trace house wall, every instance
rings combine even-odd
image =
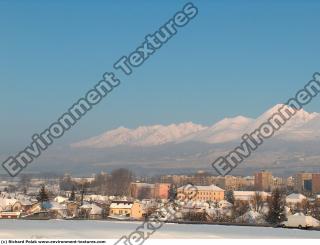
[[[166,183],[156,183],[155,186],[155,193],[154,197],[157,199],[168,199],[169,194],[170,184]]]
[[[319,194],[320,192],[320,173],[315,173],[313,174],[312,175],[312,192],[315,194]]]
[[[20,202],[16,202],[12,207],[12,211],[17,212],[21,211],[22,210],[22,206]]]
[[[196,197],[195,196],[194,200],[203,201],[211,201],[218,202],[222,200],[224,200],[224,191],[212,191],[206,190],[202,191],[198,191]]]
[[[199,190],[195,193],[190,192],[192,191],[187,191],[187,193],[182,193],[185,191],[178,190],[178,198],[182,199],[182,200],[186,198],[187,197],[192,197],[188,199],[190,199],[194,201],[209,201],[218,202],[222,200],[224,200],[224,191],[203,190]]]
[[[126,215],[131,216],[131,209],[129,208],[110,208],[110,215]]]
[[[135,203],[132,205],[131,212],[131,217],[135,219],[142,219],[143,215],[142,205],[139,203]]]

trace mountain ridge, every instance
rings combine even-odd
[[[155,146],[171,143],[178,144],[191,141],[215,144],[230,142],[240,139],[244,133],[248,133],[259,127],[262,123],[267,121],[275,112],[284,105],[278,103],[255,119],[243,116],[227,117],[217,122],[210,126],[206,126],[189,122],[181,123],[177,124],[163,125],[140,126],[134,129],[122,127],[107,131],[97,136],[71,144],[71,148],[94,148],[101,149],[124,145],[125,146],[138,146],[140,147]],[[320,114],[315,112],[311,113],[305,111],[301,109],[273,136],[286,140],[309,140],[316,139],[320,134]]]

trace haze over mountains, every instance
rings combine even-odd
[[[108,131],[102,134],[67,146],[58,144],[43,155],[36,162],[29,165],[27,171],[34,172],[57,172],[61,173],[68,172],[84,176],[94,172],[109,171],[115,168],[124,167],[131,169],[138,174],[145,175],[182,173],[193,173],[199,170],[204,170],[214,174],[218,173],[212,168],[211,163],[220,156],[224,156],[241,143],[241,136],[245,133],[250,133],[268,119],[282,105],[276,105],[255,119],[242,116],[238,116],[231,118],[226,118],[210,126],[201,125],[190,122],[167,125],[141,126],[135,129],[130,129],[122,127]],[[267,140],[247,159],[230,173],[236,175],[251,175],[256,171],[263,169],[271,170],[275,175],[287,176],[300,171],[320,171],[320,113],[309,113],[301,109],[271,138]],[[5,160],[8,155],[2,155],[0,159]]]
[[[250,133],[268,119],[282,105],[278,104],[268,110],[256,119],[239,116],[224,119],[210,126],[206,126],[188,122],[179,124],[143,126],[133,129],[121,127],[106,132],[100,135],[72,144],[69,151],[76,156],[82,168],[104,168],[125,166],[152,173],[167,172],[165,173],[195,171],[201,169],[208,170],[215,173],[211,166],[212,162],[218,157],[226,154],[241,142],[241,136],[245,133]],[[301,109],[270,139],[269,139],[243,163],[234,170],[234,174],[252,174],[255,170],[268,169],[277,174],[287,175],[299,171],[320,171],[320,113],[309,113]]]
[[[108,148],[121,145],[126,146],[137,146],[141,147],[154,146],[170,143],[177,144],[187,142],[200,142],[214,144],[230,142],[236,140],[240,140],[242,135],[252,131],[268,119],[282,105],[278,104],[264,113],[256,119],[248,118],[243,116],[239,116],[231,118],[226,118],[210,126],[205,126],[189,122],[177,124],[173,124],[166,126],[162,125],[142,126],[135,129],[130,129],[122,127],[106,132],[100,135],[71,145],[77,148]],[[289,120],[276,136],[278,139],[297,140],[315,140],[319,137],[320,121],[320,114],[316,113],[309,113],[301,109],[293,118]]]

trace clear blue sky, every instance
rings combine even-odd
[[[144,64],[129,77],[122,77],[122,85],[96,107],[56,144],[72,142],[99,134],[105,131],[119,126],[134,127],[141,125],[177,123],[188,121],[209,125],[223,118],[239,115],[256,117],[274,104],[285,101],[310,79],[313,72],[320,71],[319,61],[320,47],[319,19],[320,1],[285,1],[192,1],[199,9],[199,15],[194,19]],[[119,58],[130,53],[143,41],[146,34],[152,33],[182,8],[186,1],[83,1],[11,1],[1,0],[0,5],[0,102],[1,120],[0,153],[16,151],[30,143],[30,138],[33,133],[40,132],[58,118],[62,113],[99,80],[104,72],[113,70],[112,65]],[[307,109],[311,111],[320,111],[319,99],[315,99]]]

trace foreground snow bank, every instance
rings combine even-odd
[[[83,221],[50,220],[46,221],[26,220],[0,220],[0,238],[5,239],[14,238],[19,239],[27,239],[31,238],[36,239],[111,239],[117,239],[124,235],[128,235],[143,223],[139,222],[119,221]],[[208,239],[217,238],[302,238],[320,238],[320,231],[313,231],[289,229],[264,227],[229,226],[217,225],[172,224],[165,224],[162,228],[155,232],[151,238],[181,238],[179,239],[202,238]]]

